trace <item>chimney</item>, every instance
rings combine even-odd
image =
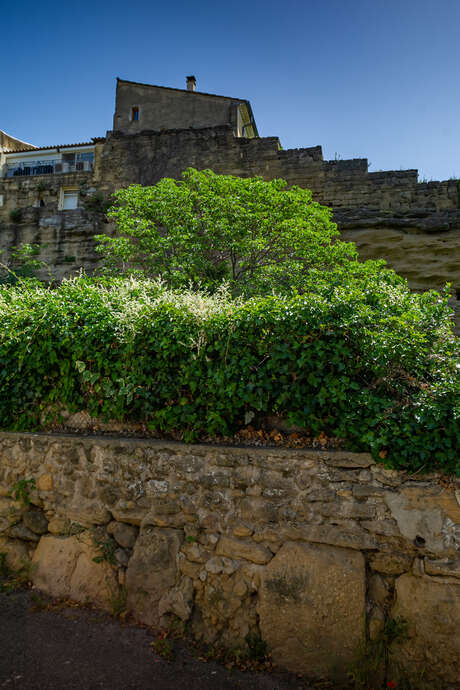
[[[186,83],[188,92],[189,91],[195,91],[196,87],[196,77],[193,75],[186,77]]]

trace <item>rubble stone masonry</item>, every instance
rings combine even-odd
[[[460,650],[460,482],[443,477],[413,475],[386,469],[364,453],[224,447],[118,437],[0,433],[0,551],[14,570],[31,561],[31,576],[36,586],[53,596],[93,602],[109,610],[122,592],[134,618],[158,629],[173,618],[187,624],[195,638],[233,648],[244,645],[248,633],[264,638],[277,665],[315,677],[343,681],[366,641],[377,640],[387,622],[400,617],[408,623],[409,638],[403,636],[391,645],[387,679],[410,678],[414,688],[420,678],[438,688],[457,687]],[[15,500],[10,491],[22,480],[30,480],[27,500]]]
[[[217,127],[142,131],[135,134],[108,132],[105,141],[96,144],[95,165],[92,173],[0,179],[0,195],[4,202],[0,209],[0,249],[4,251],[4,261],[12,247],[24,242],[33,242],[42,245],[41,258],[49,264],[57,279],[76,271],[82,266],[91,271],[97,264],[93,234],[114,231],[94,205],[87,205],[88,197],[100,193],[107,197],[115,190],[133,183],[149,185],[166,176],[177,178],[186,167],[209,168],[218,173],[245,176],[260,175],[267,179],[282,177],[292,184],[312,189],[314,199],[333,208],[335,217],[344,238],[355,242],[362,258],[385,258],[391,267],[409,280],[411,287],[417,290],[440,289],[449,281],[452,287],[452,305],[457,311],[457,324],[460,328],[460,230],[459,185],[457,180],[418,183],[416,170],[369,173],[367,159],[323,161],[321,146],[283,151],[277,137],[254,138],[250,139],[235,137],[231,125]],[[58,211],[59,188],[75,184],[81,189],[80,208],[73,211]],[[21,208],[20,219],[11,220],[10,211]]]

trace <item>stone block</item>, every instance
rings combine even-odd
[[[223,570],[223,559],[220,557],[214,557],[205,562],[205,567],[206,571],[213,574],[220,574]]]
[[[410,574],[404,574],[396,580],[396,602],[392,611],[392,617],[403,617],[408,623],[409,640],[393,643],[391,657],[396,675],[399,667],[405,674],[416,678],[423,670],[425,682],[430,681],[434,684],[430,687],[441,687],[449,683],[454,684],[459,682],[460,639],[460,581],[450,578],[416,577]]]
[[[389,575],[399,575],[410,570],[412,565],[413,559],[410,555],[404,553],[394,552],[379,552],[370,556],[370,567],[374,571]]]
[[[452,559],[445,558],[436,560],[424,559],[424,567],[425,571],[428,575],[441,576],[447,576],[460,578],[460,558]]]
[[[79,494],[73,497],[71,505],[67,508],[66,513],[70,520],[88,527],[95,525],[100,525],[107,524],[111,519],[111,515],[106,506],[102,501],[95,499],[96,500],[87,499]]]
[[[372,457],[369,453],[358,453],[338,451],[321,457],[323,458],[327,465],[333,467],[351,469],[360,469],[369,467],[376,464]]]
[[[384,628],[385,622],[385,616],[382,610],[378,607],[374,607],[370,613],[368,617],[368,625],[369,637],[371,641],[375,641],[381,634]]]
[[[15,501],[8,497],[0,497],[0,533],[5,532],[11,526],[20,521],[21,517],[25,510],[25,508],[22,503]]]
[[[217,556],[226,556],[230,558],[240,559],[244,559],[257,564],[264,564],[269,562],[272,557],[271,551],[262,545],[254,542],[240,539],[235,539],[223,536],[218,543],[216,549]]]
[[[191,562],[187,560],[183,554],[179,554],[178,561],[178,567],[180,572],[194,580],[196,580],[199,576],[199,574],[202,569],[202,564],[191,563]]]
[[[37,509],[33,509],[25,512],[23,516],[23,521],[25,526],[30,530],[36,534],[41,535],[45,534],[48,530],[48,521],[42,511]]]
[[[389,601],[390,593],[388,586],[383,576],[378,573],[374,573],[369,576],[368,583],[368,595],[371,601],[384,608]]]
[[[241,522],[237,524],[236,524],[233,529],[233,535],[236,537],[247,537],[251,536],[253,532],[252,528],[249,527],[245,524]]]
[[[135,526],[140,526],[144,518],[149,512],[149,508],[142,507],[132,501],[119,500],[116,505],[111,507],[111,513],[114,519],[121,522],[128,523]]]
[[[138,621],[157,627],[160,622],[159,601],[176,585],[176,577],[178,573],[177,558],[183,538],[183,531],[147,526],[141,530],[128,566],[126,577],[128,596],[128,606]]]
[[[408,487],[399,492],[386,492],[385,500],[403,536],[425,549],[435,553],[441,553],[460,546],[460,508],[453,490],[443,490],[439,487]]]
[[[16,572],[18,571],[29,563],[29,547],[24,541],[12,539],[2,536],[0,536],[0,553],[5,554],[6,564],[7,568],[11,571]]]
[[[365,520],[361,521],[361,526],[363,527],[371,533],[385,536],[390,537],[399,537],[400,533],[397,525],[394,520],[388,520],[382,519],[380,520]]]
[[[53,478],[51,474],[42,474],[37,480],[36,485],[38,490],[46,492],[53,490]]]
[[[190,561],[196,563],[204,563],[206,560],[201,547],[196,541],[189,540],[182,546],[181,551],[186,557]]]
[[[344,680],[359,646],[364,641],[365,627],[365,562],[362,554],[353,550],[321,545],[294,543],[286,543],[262,572],[262,580],[259,592],[258,612],[262,637],[266,640],[275,663],[294,672],[302,672],[314,677],[329,677],[340,681]]]
[[[115,571],[108,562],[95,562],[93,558],[100,557],[100,552],[95,550],[91,545],[87,545],[79,554],[70,582],[69,598],[76,601],[85,603],[89,601],[110,611],[110,601],[113,596],[118,590],[118,584]]]
[[[193,606],[193,595],[194,593],[192,580],[188,577],[184,577],[179,586],[167,591],[160,600],[158,606],[158,610],[160,618],[166,614],[171,613],[185,622],[190,618]]]
[[[249,525],[255,522],[269,523],[268,522],[277,522],[277,507],[273,502],[259,497],[250,497],[242,500],[240,504],[240,514],[243,521],[248,521]]]
[[[127,553],[124,549],[120,548],[119,548],[115,550],[113,555],[117,566],[122,567],[127,567],[127,566],[129,562],[129,553]]]
[[[315,510],[324,517],[359,519],[369,520],[375,517],[375,508],[373,505],[351,501],[341,501],[340,503],[336,501],[336,502],[323,503],[319,502],[314,506]]]
[[[354,497],[358,500],[364,500],[370,497],[380,497],[384,494],[385,490],[381,487],[365,484],[358,484],[353,487],[353,493]]]
[[[108,523],[107,532],[112,535],[117,543],[124,548],[133,548],[135,544],[139,531],[137,527],[130,525],[114,521]]]
[[[363,530],[356,528],[345,528],[333,525],[324,524],[322,525],[307,525],[309,524],[298,527],[292,526],[284,526],[280,528],[280,538],[288,540],[299,540],[326,544],[359,550],[377,549],[375,538]]]
[[[30,542],[38,542],[40,537],[36,533],[31,531],[24,523],[20,522],[20,523],[12,525],[6,532],[9,537],[14,539],[18,539]]]
[[[51,534],[55,535],[59,535],[66,534],[69,532],[71,525],[70,521],[66,518],[62,516],[56,516],[51,518],[48,524],[48,530]]]
[[[109,610],[109,602],[111,597],[117,590],[118,586],[114,571],[106,561],[96,563],[94,559],[101,555],[88,532],[80,535],[64,538],[51,535],[46,535],[41,538],[33,557],[32,579],[35,586],[53,597],[62,598],[68,598],[83,603],[91,602]]]

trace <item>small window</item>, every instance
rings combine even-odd
[[[0,194],[0,207],[3,207],[4,203],[4,198],[3,194]]]
[[[139,107],[135,106],[136,107],[132,107],[131,112],[131,121],[139,121]]]
[[[78,208],[78,190],[74,189],[61,189],[60,208],[62,210],[72,210]]]
[[[78,191],[64,191],[63,206],[63,210],[69,210],[74,209],[78,207]]]

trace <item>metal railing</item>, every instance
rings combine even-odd
[[[60,160],[33,160],[31,161],[23,161],[9,165],[7,164],[4,173],[4,177],[10,178],[15,177],[32,176],[54,174],[60,174],[74,172],[85,172],[93,170],[93,160],[88,160],[76,161],[72,163]]]

